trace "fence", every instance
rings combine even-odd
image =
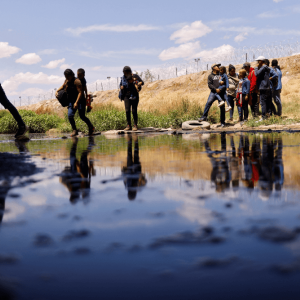
[[[210,69],[211,65],[216,62],[226,65],[232,64],[234,65],[243,63],[246,61],[250,62],[254,61],[257,57],[262,55],[268,58],[277,58],[299,54],[300,54],[300,42],[297,40],[289,40],[278,43],[270,43],[263,46],[254,47],[245,47],[237,49],[232,48],[229,46],[224,53],[208,57],[196,59],[182,63],[173,63],[165,64],[159,67],[144,71],[139,74],[143,80],[153,81],[167,79],[175,78],[179,76],[200,72]],[[88,84],[88,91],[91,92],[111,90],[115,90],[119,88],[120,77],[107,77],[107,80],[98,80],[92,84]],[[33,104],[43,100],[53,99],[55,95],[55,90],[50,91],[50,92],[33,97],[21,97],[13,101],[16,106]]]

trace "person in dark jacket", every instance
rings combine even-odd
[[[277,112],[273,103],[272,102],[272,107],[276,115],[281,116],[282,114],[281,92],[282,88],[282,74],[280,66],[278,64],[278,60],[274,59],[273,61],[272,59],[272,67],[274,71],[278,76],[278,81],[277,86],[273,86],[272,93],[272,97],[277,107]]]
[[[143,80],[136,74],[132,74],[131,68],[126,65],[123,69],[123,76],[120,83],[120,90],[119,99],[124,100],[125,106],[126,116],[127,122],[127,126],[124,130],[126,131],[131,130],[136,131],[138,128],[138,118],[137,109],[139,101],[139,92],[144,84]],[[131,109],[133,114],[134,124],[133,129],[131,126]]]
[[[272,101],[272,92],[274,88],[277,88],[278,84],[278,75],[276,71],[272,68],[270,66],[270,62],[267,58],[266,60],[266,64],[270,69],[270,90],[268,103],[269,105],[268,110],[268,114],[271,116],[273,113],[273,111],[276,115],[276,110],[274,105]]]
[[[26,126],[23,120],[18,111],[15,107],[8,99],[0,83],[0,102],[4,107],[6,109],[10,112],[18,124],[18,128],[19,126],[17,133],[15,134],[15,138],[17,138],[25,134],[29,131],[29,127]]]
[[[257,79],[257,87],[259,91],[260,95],[260,101],[262,112],[262,117],[258,122],[263,120],[267,118],[268,107],[270,107],[270,104],[268,103],[269,99],[269,96],[271,92],[270,87],[270,68],[266,65],[265,58],[266,57],[261,56],[256,59],[257,63],[258,61],[258,66],[255,70],[255,75]]]
[[[63,85],[56,91],[56,96],[60,90],[65,90],[67,94],[69,104],[68,107],[68,118],[71,125],[73,131],[71,137],[77,136],[78,132],[74,117],[78,108],[79,113],[79,117],[86,123],[89,129],[89,135],[93,135],[94,131],[94,128],[92,124],[85,114],[86,110],[86,99],[81,81],[77,78],[75,76],[74,72],[70,69],[66,69],[64,73],[66,79]]]
[[[206,121],[207,119],[208,113],[212,105],[218,98],[216,97],[216,93],[219,94],[224,102],[225,98],[226,86],[224,86],[220,89],[219,90],[220,84],[219,80],[220,80],[219,70],[220,64],[214,64],[212,67],[212,72],[208,77],[208,86],[211,91],[205,107],[203,115],[199,120],[200,122],[202,121]],[[220,115],[221,127],[225,127],[225,106],[223,105],[221,106],[220,107]]]

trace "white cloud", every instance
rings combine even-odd
[[[272,0],[276,3],[283,1],[284,0]]]
[[[284,16],[284,15],[279,13],[275,11],[268,11],[263,13],[262,13],[257,16],[260,18],[275,18]]]
[[[64,81],[64,77],[53,75],[48,76],[48,75],[41,72],[36,74],[28,72],[26,73],[19,73],[14,76],[3,82],[3,87],[8,93],[12,93],[13,92],[17,89],[19,85],[23,83],[32,84],[50,84],[55,86],[63,83]]]
[[[164,61],[167,60],[178,58],[190,58],[196,51],[200,50],[200,42],[198,41],[196,42],[194,42],[183,44],[177,47],[172,47],[161,52],[159,56],[160,59]]]
[[[100,70],[102,67],[103,66],[94,66],[96,67],[92,67],[91,70],[96,71]]]
[[[134,25],[116,25],[104,24],[102,25],[94,25],[86,27],[70,28],[65,29],[66,32],[70,33],[75,36],[79,36],[84,33],[91,32],[95,32],[99,31],[106,32],[132,32],[147,31],[158,30],[161,28],[154,26],[142,24],[136,26]]]
[[[176,31],[171,35],[170,40],[175,40],[175,43],[181,44],[182,43],[186,43],[193,40],[201,37],[204,36],[212,31],[213,30],[206,25],[201,22],[203,21],[196,21],[188,25],[186,25],[180,29]]]
[[[61,64],[65,62],[65,58],[62,58],[62,59],[51,61],[46,65],[42,66],[42,67],[50,69],[54,69],[58,67]]]
[[[72,64],[62,64],[60,67],[60,69],[64,71],[64,70],[69,69],[74,65]]]
[[[195,57],[199,57],[203,63],[205,61],[208,62],[213,62],[224,61],[228,60],[225,58],[232,55],[235,49],[230,45],[222,45],[222,46],[215,48],[211,50],[204,50],[198,53],[196,53],[192,56]]]
[[[8,42],[0,42],[0,58],[10,57],[12,55],[22,50],[14,46],[10,46]]]
[[[39,55],[38,55],[35,53],[29,53],[24,55],[15,61],[18,63],[25,64],[27,65],[30,65],[38,63],[42,60]]]
[[[249,35],[248,34],[247,32],[243,32],[245,33],[241,33],[237,35],[234,39],[234,41],[239,43],[240,42],[241,42],[247,38],[245,37]]]
[[[37,52],[41,55],[43,55],[43,54],[47,55],[56,54],[57,52],[57,50],[55,49],[44,49],[44,50]]]

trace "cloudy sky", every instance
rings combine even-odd
[[[261,0],[241,1],[237,0],[223,1],[194,0],[176,1],[167,0],[137,1],[100,1],[54,0],[50,1],[32,0],[10,0],[1,6],[0,19],[1,28],[0,35],[0,82],[11,99],[21,96],[29,96],[48,91],[61,85],[63,80],[63,70],[69,67],[75,70],[81,67],[86,69],[88,82],[105,79],[109,76],[121,76],[123,65],[129,65],[135,70],[142,70],[159,66],[168,62],[177,62],[198,57],[203,59],[215,53],[221,54],[233,48],[263,45],[267,43],[300,39],[300,5],[299,0]]]

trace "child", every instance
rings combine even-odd
[[[246,70],[243,69],[239,71],[239,77],[240,79],[237,90],[237,94],[236,98],[239,115],[239,120],[243,125],[243,121],[248,121],[248,102],[250,91],[250,82],[248,78],[246,77],[247,73]]]
[[[229,89],[229,83],[227,74],[226,67],[222,66],[220,68],[220,86],[219,88],[221,89],[225,87],[226,89],[226,91],[224,95],[225,100],[227,104],[227,109],[226,107],[225,111],[228,112],[232,110],[232,108],[228,100],[227,93]],[[225,104],[225,103],[223,100],[220,104],[219,102],[219,107]]]

